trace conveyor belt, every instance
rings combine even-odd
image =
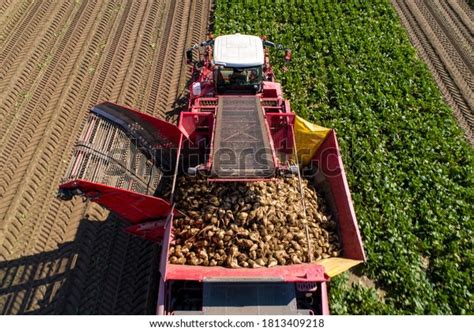
[[[273,176],[275,167],[268,135],[265,125],[265,121],[259,98],[255,96],[234,97],[234,96],[219,97],[219,104],[216,121],[212,160],[212,168],[211,173],[213,177],[235,179],[239,178],[246,179],[268,177]]]

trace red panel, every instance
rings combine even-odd
[[[125,231],[129,233],[133,234],[147,240],[153,241],[157,241],[163,238],[164,233],[165,229],[166,220],[158,220],[160,221],[149,222],[137,224],[126,228]]]
[[[166,201],[157,197],[146,195],[109,186],[82,180],[74,180],[60,185],[60,189],[78,189],[89,199],[111,210],[132,223],[138,223],[150,220],[154,220],[166,217],[171,212],[171,205]]]
[[[327,286],[325,282],[321,282],[323,283],[320,283],[321,289],[321,310],[322,308],[321,314],[324,315],[330,315],[329,307],[329,303],[327,290]]]
[[[292,130],[291,130],[294,125],[295,119],[295,114],[291,113],[266,113],[265,115],[268,126],[270,129],[271,134],[274,148],[278,151],[287,152],[288,154],[292,152],[293,144]]]
[[[324,273],[324,267],[313,264],[300,264],[285,266],[280,266],[269,268],[265,267],[253,269],[251,268],[236,268],[236,269],[220,267],[210,267],[183,265],[167,264],[166,280],[183,280],[202,281],[206,278],[230,278],[234,279],[239,278],[261,278],[265,279],[272,278],[280,278],[285,282],[323,282],[328,280]]]
[[[295,119],[295,114],[293,113],[266,113],[265,115],[270,126],[272,126],[275,120],[276,122],[277,118],[279,120],[285,120],[285,123],[292,125],[294,125]]]
[[[156,315],[163,315],[167,313],[165,309],[165,300],[167,296],[168,287],[167,289],[165,278],[167,272],[168,260],[168,256],[169,248],[171,237],[171,231],[173,220],[173,215],[170,215],[170,219],[169,224],[165,229],[164,237],[162,242],[160,259],[159,278],[159,284],[158,295]]]
[[[192,138],[193,133],[195,132],[198,127],[202,127],[204,125],[208,127],[208,135],[212,134],[213,125],[214,113],[210,112],[181,112],[180,115],[179,125],[179,129],[186,135],[188,139]],[[195,143],[195,141],[192,142]]]
[[[263,84],[263,97],[266,98],[276,98],[281,97],[282,93],[280,84],[275,82],[264,81]]]
[[[335,132],[332,129],[316,152],[312,160],[316,162],[323,173],[329,185],[337,211],[340,231],[343,245],[343,257],[352,259],[365,261],[366,259],[352,201],[344,169]]]
[[[107,104],[112,106],[117,109],[118,108],[122,109],[129,112],[133,114],[137,117],[153,126],[158,132],[164,136],[176,146],[178,146],[181,133],[184,134],[186,138],[188,138],[187,134],[181,131],[177,126],[165,121],[156,118],[145,113],[140,112],[124,106],[119,105],[109,102],[104,102],[103,104],[107,105]]]

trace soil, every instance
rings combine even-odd
[[[401,22],[406,29],[412,42],[416,48],[419,56],[426,62],[447,103],[453,110],[454,114],[468,141],[474,146],[474,98],[473,94],[474,88],[474,59],[472,43],[474,12],[465,0],[428,1],[424,0],[391,0],[400,17]]]
[[[359,286],[368,289],[374,289],[379,300],[383,301],[387,293],[387,292],[377,285],[373,280],[369,278],[365,275],[357,274],[350,271],[348,273],[349,276],[348,283],[350,287]]]
[[[158,117],[167,118],[185,86],[188,71],[183,56],[187,47],[206,38],[211,0],[156,1],[51,1],[5,0],[0,3],[0,314],[154,314],[156,302],[159,246],[127,234],[122,230],[127,224],[95,204],[85,204],[79,199],[63,203],[55,197],[58,185],[64,175],[75,144],[92,106],[105,100],[128,106]]]

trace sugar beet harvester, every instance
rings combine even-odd
[[[157,314],[329,314],[326,284],[332,276],[365,260],[362,244],[334,130],[329,130],[317,140],[311,131],[303,133],[300,127],[306,123],[291,113],[289,101],[284,99],[280,84],[276,82],[269,60],[269,48],[284,49],[282,46],[254,36],[235,34],[212,38],[189,49],[186,53],[188,64],[192,65],[188,109],[180,113],[178,127],[138,111],[108,102],[100,103],[93,108],[76,147],[66,176],[59,190],[59,196],[64,200],[80,195],[107,208],[132,223],[127,232],[162,243]],[[342,257],[324,259],[316,262],[266,268],[229,268],[170,264],[168,253],[170,243],[173,239],[173,217],[186,212],[175,209],[173,196],[177,175],[206,175],[209,181],[249,181],[266,180],[290,174],[305,176],[322,189],[338,224],[339,236],[342,243]],[[296,160],[303,159],[303,152],[309,161],[304,168],[299,166]],[[285,61],[290,61],[290,50],[285,49]],[[163,199],[165,190],[172,193]]]

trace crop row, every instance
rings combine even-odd
[[[216,1],[214,29],[217,35],[236,32],[258,35],[267,35],[270,40],[286,45],[293,50],[293,59],[288,72],[284,73],[280,69],[283,63],[276,53],[272,57],[276,72],[294,111],[316,123],[336,129],[368,259],[361,272],[374,282],[375,286],[348,285],[346,274],[331,281],[331,308],[333,313],[374,313],[461,314],[472,313],[473,227],[473,155],[471,147],[465,142],[448,106],[444,102],[427,68],[418,57],[388,0],[372,1],[272,1],[258,0],[224,1]]]

